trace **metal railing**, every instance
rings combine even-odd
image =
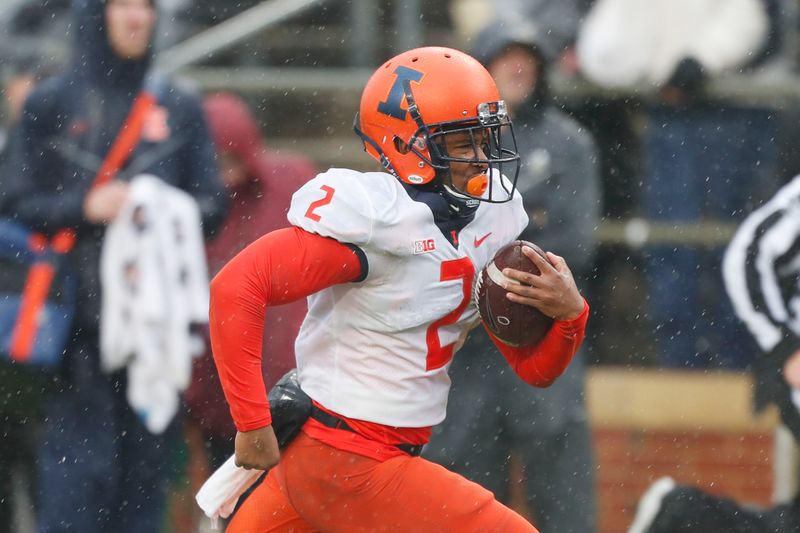
[[[303,11],[326,0],[270,0],[261,3],[166,50],[157,56],[156,65],[160,72],[170,73],[232,47],[264,29]]]
[[[625,220],[617,221],[604,220],[595,232],[600,243],[611,245],[624,245],[630,248],[635,249],[648,245],[666,245],[670,244],[690,246],[703,246],[708,247],[725,246],[729,243],[739,224],[728,221],[722,221],[687,223],[668,223],[649,221],[639,218],[633,218]]]
[[[218,68],[214,66],[182,69],[181,76],[191,80],[203,90],[214,90],[224,87],[234,91],[252,93],[263,93],[312,90],[320,92],[337,91],[360,91],[373,69],[352,67],[344,68],[254,67]],[[716,78],[708,83],[707,94],[711,97],[743,105],[777,109],[800,105],[800,76],[787,70],[767,73],[762,75],[738,74]],[[627,88],[609,89],[600,87],[580,78],[569,78],[555,75],[551,81],[554,95],[562,101],[578,101],[586,98],[603,99],[626,99],[645,101],[655,96],[656,92],[654,86],[642,85]]]
[[[156,60],[157,69],[165,73],[172,73],[200,61],[205,60],[246,40],[254,35],[313,7],[332,0],[267,0],[160,53]],[[380,59],[375,56],[380,44],[378,28],[380,5],[376,0],[348,0],[352,34],[348,41],[349,64],[363,67],[372,66]],[[422,26],[419,22],[422,8],[421,0],[406,0],[392,3],[394,26],[392,42],[397,50],[413,48],[422,42]]]
[[[360,93],[374,69],[368,68],[318,68],[296,67],[239,67],[233,68],[211,67],[183,69],[178,76],[189,80],[203,91],[209,91],[225,89],[241,93],[274,93],[283,94],[289,92],[355,92]]]

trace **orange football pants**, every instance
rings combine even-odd
[[[537,533],[536,529],[519,515],[496,500],[491,492],[436,464],[421,458],[408,456],[396,457],[383,462],[331,447],[301,433],[283,453],[280,461],[237,511],[227,529],[228,533],[292,532],[357,533],[394,532],[398,533],[427,532],[498,532],[509,533],[524,532]]]

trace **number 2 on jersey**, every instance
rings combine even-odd
[[[335,193],[335,189],[327,185],[323,185],[319,188],[326,193],[322,199],[314,201],[310,204],[308,209],[305,214],[305,217],[317,222],[321,221],[321,216],[314,212],[315,210],[320,207],[330,204]]]
[[[426,338],[428,350],[426,361],[426,370],[429,371],[437,369],[443,366],[452,359],[455,347],[455,342],[441,347],[438,328],[453,324],[459,319],[469,303],[471,296],[472,286],[474,278],[474,268],[468,256],[454,260],[444,261],[441,265],[440,281],[462,280],[462,298],[456,309],[432,323],[427,329]]]

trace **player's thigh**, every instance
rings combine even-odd
[[[229,525],[226,529],[226,533],[310,533],[316,531],[301,518],[282,491],[277,480],[278,467],[270,472],[264,480],[250,495],[234,515]]]
[[[372,507],[380,512],[372,514],[375,529],[388,525],[392,527],[391,531],[426,532],[488,532],[493,531],[516,532],[536,532],[535,528],[516,513],[496,500],[493,494],[479,485],[422,458],[396,458],[382,464],[375,472],[375,487],[385,487],[371,496]]]
[[[427,532],[536,532],[534,528],[520,516],[498,502],[488,490],[426,459],[401,456],[383,462],[333,448],[301,434],[284,453],[281,460],[284,476],[279,478],[295,509],[309,524],[326,533],[363,533],[386,532],[404,533]]]

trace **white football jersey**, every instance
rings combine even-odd
[[[377,172],[363,173],[345,169],[331,169],[310,181],[294,194],[287,219],[294,225],[317,234],[358,246],[368,259],[368,273],[363,281],[332,286],[309,297],[308,312],[295,346],[300,381],[305,392],[326,407],[347,417],[399,427],[427,427],[444,420],[450,381],[447,371],[452,355],[463,342],[468,331],[480,322],[472,292],[477,275],[500,247],[517,238],[528,222],[519,194],[505,204],[481,203],[472,221],[458,233],[458,246],[452,245],[435,223],[431,209],[423,202],[412,200],[400,182],[390,174]],[[494,186],[499,187],[500,174],[493,174]]]

